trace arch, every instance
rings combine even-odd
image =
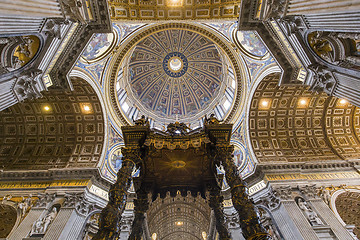
[[[5,204],[0,204],[0,238],[4,238],[5,239],[11,232],[16,225],[17,224],[18,216],[17,211],[15,208],[15,207]]]
[[[20,103],[6,109],[0,113],[0,119],[1,123],[0,130],[1,141],[0,154],[0,162],[4,169],[42,169],[72,167],[95,167],[99,161],[104,145],[105,128],[104,121],[104,114],[98,97],[94,89],[84,80],[77,78],[73,80],[74,91],[65,91],[53,90],[48,92],[44,92],[42,98],[32,101],[27,100],[23,103]]]
[[[270,76],[272,74],[282,74],[282,72],[280,68],[276,65],[271,65],[265,69],[258,75],[256,79],[253,80],[252,88],[250,90],[248,95],[247,104],[245,107],[245,125],[249,127],[249,115],[251,104],[250,98],[251,99],[252,99],[254,94],[257,87],[260,83],[266,76]],[[251,145],[250,136],[250,135],[249,131],[245,131],[246,133],[246,139],[247,137],[246,145],[250,156],[250,160],[253,161],[255,166],[245,177],[249,176],[255,171],[258,161]]]
[[[90,75],[83,71],[79,68],[75,67],[69,74],[70,78],[80,78],[84,80],[93,88],[96,93],[97,96],[100,103],[103,114],[104,126],[108,126],[108,119],[106,106],[103,95],[101,87],[97,81],[93,79]],[[98,162],[97,167],[100,167],[105,159],[107,150],[107,146],[104,146],[100,155],[100,158]],[[104,144],[108,144],[109,133],[108,131],[104,131]]]
[[[150,233],[156,233],[160,239],[178,239],[174,236],[181,232],[182,236],[190,237],[186,239],[201,239],[201,235],[203,231],[207,232],[210,226],[210,209],[205,199],[198,196],[194,198],[190,194],[185,197],[180,195],[180,192],[175,197],[171,197],[168,192],[167,195],[164,199],[158,198],[150,204],[149,209],[147,212],[147,217]]]
[[[98,230],[98,223],[101,210],[96,210],[91,212],[90,212],[86,218],[82,227],[79,235],[77,238],[77,240],[86,240],[90,239],[95,235]]]
[[[344,68],[356,71],[356,72],[360,71],[360,42],[358,33],[337,32],[321,31],[308,31],[305,35],[305,42],[307,46],[311,51],[312,55],[316,58],[318,62],[321,62],[326,65],[333,68]]]
[[[284,239],[284,238],[280,230],[278,225],[274,220],[273,216],[270,210],[266,207],[262,205],[259,205],[255,207],[257,207],[259,212],[259,218],[260,222],[262,225],[271,236],[274,240],[280,239]]]
[[[360,235],[360,219],[359,215],[360,197],[360,189],[352,189],[341,189],[336,191],[332,194],[330,203],[330,207],[341,224],[345,225],[355,225],[354,233],[358,238]]]
[[[359,117],[359,109],[349,103],[333,97],[329,97],[325,94],[315,94],[309,91],[307,87],[283,86],[278,86],[279,74],[271,74],[264,78],[256,87],[251,99],[248,114],[249,138],[251,142],[252,149],[259,162],[266,161],[280,161],[291,162],[319,160],[327,160],[354,159],[360,157],[359,138],[359,134],[357,130],[360,126],[357,120]]]

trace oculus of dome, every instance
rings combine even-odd
[[[164,57],[163,64],[163,68],[165,72],[168,76],[176,78],[184,75],[188,68],[188,61],[186,57],[182,53],[178,52],[172,52],[168,54]]]

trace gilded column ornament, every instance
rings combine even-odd
[[[118,239],[120,232],[120,226],[121,216],[125,208],[127,196],[127,192],[130,187],[131,183],[131,175],[136,162],[137,164],[140,160],[140,149],[135,147],[126,147],[122,149],[123,159],[122,166],[117,174],[117,181],[110,187],[109,194],[109,201],[106,207],[102,211],[100,217],[99,226],[99,230],[95,236],[94,236],[93,240],[113,240]]]
[[[227,146],[220,146],[216,147],[217,155],[223,166],[224,167],[226,179],[231,189],[232,201],[234,207],[238,213],[240,218],[240,224],[242,229],[243,235],[247,240],[260,239],[268,239],[269,236],[260,224],[257,214],[252,203],[248,197],[245,186],[239,175],[237,168],[233,161],[232,156],[233,151],[234,147],[229,145]]]
[[[143,231],[143,227],[145,218],[145,214],[149,207],[148,196],[146,192],[142,189],[140,189],[137,193],[137,199],[134,200],[134,207],[135,217],[132,226],[131,235],[129,236],[129,240],[138,240],[142,239]]]
[[[230,234],[227,229],[225,225],[225,218],[222,205],[223,200],[223,196],[220,193],[220,188],[216,186],[215,188],[215,186],[210,189],[210,196],[209,205],[212,209],[214,212],[215,217],[216,221],[216,229],[219,234],[219,239],[222,240],[230,240],[231,238]]]

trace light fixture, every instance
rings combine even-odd
[[[203,230],[202,235],[203,240],[207,240],[207,235],[205,231],[204,232]]]
[[[83,114],[89,114],[93,113],[93,109],[91,104],[89,103],[80,103],[80,108]]]
[[[50,108],[48,105],[44,106],[43,110],[44,109],[46,111],[50,111]]]
[[[153,233],[151,238],[153,239],[151,240],[156,240],[157,238],[157,233]]]
[[[308,102],[304,99],[301,99],[299,102],[300,105],[306,105],[307,103]]]
[[[348,103],[348,101],[344,99],[341,99],[340,102],[340,104],[344,105]]]
[[[88,105],[84,105],[83,108],[85,111],[90,111],[90,106]]]
[[[264,99],[260,101],[260,104],[262,108],[267,108],[269,105],[269,100],[265,99]]]
[[[183,222],[182,221],[178,221],[174,223],[178,226],[182,226],[183,224]]]

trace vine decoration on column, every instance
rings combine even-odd
[[[225,176],[228,183],[231,189],[231,193],[233,205],[239,215],[240,219],[240,225],[242,229],[243,235],[247,240],[262,239],[268,239],[269,237],[264,228],[260,225],[258,217],[253,204],[249,198],[247,194],[247,190],[245,185],[240,177],[236,166],[233,161],[233,156],[234,146],[227,144],[218,144],[215,148],[215,155],[216,161],[221,163],[224,168],[225,172]]]
[[[141,163],[142,155],[143,150],[139,147],[122,147],[123,159],[122,167],[119,170],[117,174],[117,181],[110,187],[109,194],[109,201],[106,207],[102,211],[100,215],[99,228],[98,233],[94,236],[93,240],[114,240],[119,238],[120,232],[120,225],[122,214],[126,206],[127,192],[130,188],[132,179],[131,175],[134,167]]]

